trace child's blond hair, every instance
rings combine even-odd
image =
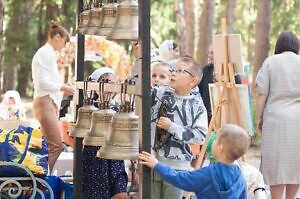
[[[225,124],[220,130],[218,134],[218,143],[216,144],[221,144],[223,145],[225,154],[228,159],[232,161],[238,160],[241,156],[243,156],[248,149],[250,145],[250,138],[247,132],[242,128],[236,125],[232,124]]]
[[[167,62],[160,60],[155,60],[151,62],[151,69],[156,66],[166,67],[170,70],[171,67],[170,66]]]
[[[189,69],[189,71],[193,76],[198,78],[197,84],[199,84],[201,80],[203,73],[202,67],[191,57],[187,56],[185,56],[181,57],[177,62],[176,65],[181,64],[182,64],[186,65]]]

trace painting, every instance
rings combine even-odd
[[[220,64],[224,63],[225,48],[224,45],[224,38],[227,37],[228,45],[227,44],[228,59],[228,63],[229,63],[233,64],[235,73],[242,74],[244,73],[243,61],[242,56],[242,48],[241,35],[239,34],[229,34],[225,36],[223,35],[214,35],[212,41],[213,39],[213,44],[214,60],[214,64],[215,66],[219,66]],[[218,67],[215,67],[215,72],[218,73]]]
[[[252,137],[254,134],[254,125],[253,121],[252,112],[251,98],[249,85],[241,84],[236,84],[236,87],[238,96],[240,115],[241,127],[243,127]],[[215,107],[216,107],[219,96],[219,94],[222,90],[224,88],[215,84],[209,84],[209,87],[211,106],[213,112]],[[233,101],[232,92],[229,91],[229,96],[228,94],[229,102],[230,112],[231,122],[229,123],[233,123],[236,124],[237,115],[234,106]],[[221,126],[227,123],[225,106],[222,106],[221,111]]]

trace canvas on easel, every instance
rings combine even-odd
[[[228,55],[228,63],[229,63],[233,64],[234,70],[235,73],[242,74],[244,73],[244,70],[242,56],[242,48],[241,35],[239,34],[229,34],[227,35]],[[214,65],[217,66],[223,63],[224,59],[223,58],[225,52],[224,51],[220,46],[222,46],[223,39],[224,35],[214,35],[212,39],[212,43],[214,55]],[[218,73],[218,67],[215,68],[215,73]]]
[[[236,86],[239,100],[239,106],[241,114],[241,127],[244,128],[252,137],[254,134],[254,126],[252,118],[251,98],[249,85],[234,85]],[[220,90],[223,88],[219,88],[215,85],[217,84],[209,84],[209,88],[211,107],[212,112],[217,105],[217,102]],[[231,104],[230,113],[232,121],[236,121],[236,116],[233,104]],[[226,114],[222,114],[221,117],[221,126],[226,123]],[[229,96],[229,103],[233,103],[233,100],[230,98],[233,96]],[[222,107],[222,108],[221,112],[225,112],[225,107]]]

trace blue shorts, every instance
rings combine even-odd
[[[96,157],[97,151],[101,148],[96,146],[84,146],[83,153],[83,191],[85,198],[90,199],[111,199],[115,194],[123,192],[127,192],[127,188],[128,178],[125,169],[124,160],[111,160],[98,158]]]

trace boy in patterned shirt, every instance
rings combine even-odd
[[[151,127],[152,145],[158,160],[176,170],[192,170],[191,162],[194,157],[189,144],[195,144],[202,145],[204,142],[208,127],[206,110],[200,95],[191,94],[192,89],[198,84],[202,77],[202,71],[200,66],[190,57],[183,57],[177,61],[175,69],[172,71],[169,86],[171,87],[158,87],[152,88],[151,97]],[[153,182],[153,198],[158,199],[176,198],[181,199],[182,191],[163,181],[158,175],[154,173]],[[165,106],[165,112],[164,116],[161,115],[161,106]],[[163,138],[163,140],[159,139],[152,139],[156,137]],[[160,135],[164,133],[164,137]]]

